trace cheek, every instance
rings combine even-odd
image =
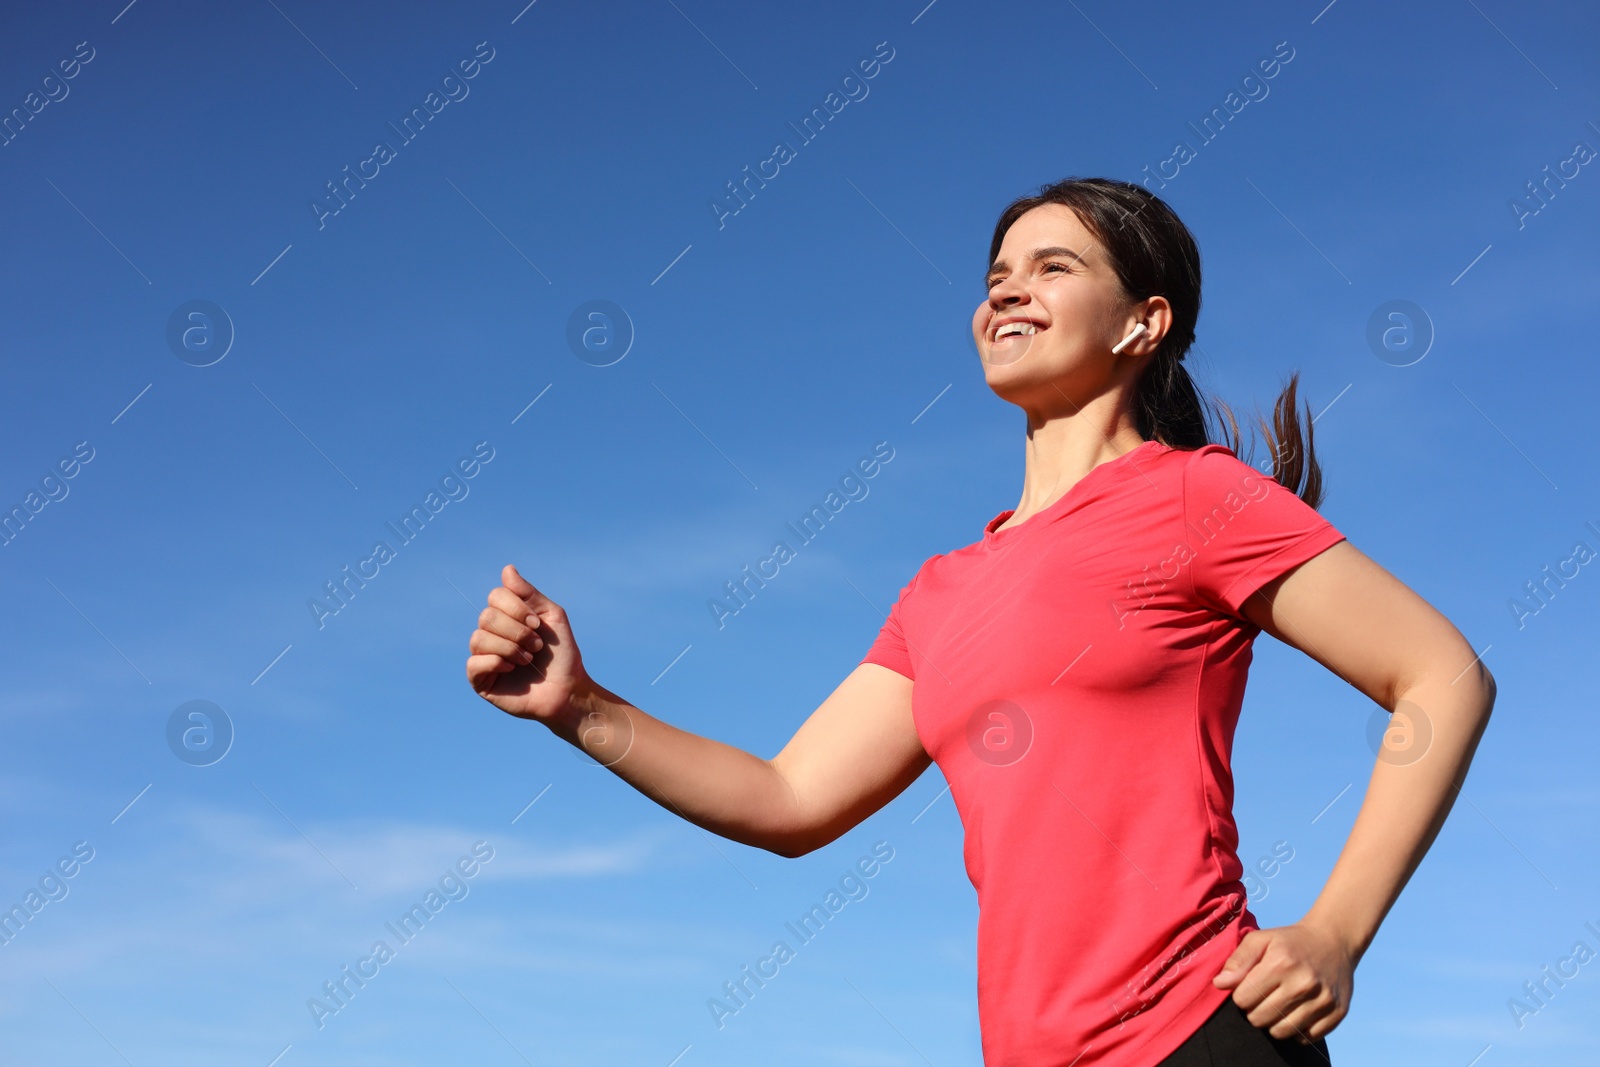
[[[1065,322],[1081,324],[1102,313],[1096,297],[1082,286],[1073,287],[1057,286],[1041,298],[1052,318],[1052,322]]]

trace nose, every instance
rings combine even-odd
[[[1014,280],[1014,276],[1009,275],[995,283],[988,291],[988,301],[992,308],[997,310],[1010,307],[1028,298],[1028,293],[1025,287],[1018,282]]]

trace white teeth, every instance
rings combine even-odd
[[[995,340],[1012,335],[1032,335],[1037,332],[1037,328],[1034,324],[1026,322],[1011,322],[1001,326],[995,333]]]

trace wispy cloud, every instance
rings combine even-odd
[[[4,950],[8,966],[0,969],[0,989],[38,973],[66,976],[147,973],[150,959],[165,968],[190,969],[199,961],[297,955],[311,946],[365,943],[378,933],[384,919],[421,898],[476,841],[488,840],[496,852],[469,883],[469,897],[491,883],[605,879],[632,875],[671,861],[665,851],[679,836],[667,830],[644,830],[597,840],[531,839],[527,832],[498,833],[461,825],[359,819],[302,821],[301,828],[361,888],[352,891],[308,842],[281,820],[210,807],[188,807],[158,817],[144,830],[149,843],[131,860],[106,848],[78,874],[66,899],[53,903]],[[120,890],[111,898],[96,881],[112,875]],[[458,911],[481,922],[489,914],[467,908]]]

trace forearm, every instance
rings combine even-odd
[[[570,713],[546,723],[553,733],[581,750],[665,809],[721,837],[784,855],[792,855],[798,840],[793,792],[771,762],[727,744],[679,729],[655,718],[592,681],[574,697]]]
[[[1357,820],[1325,886],[1303,921],[1324,925],[1336,934],[1356,961],[1365,953],[1382,921],[1436,837],[1452,807],[1494,703],[1494,687],[1486,672],[1474,667],[1454,682],[1438,675],[1398,693],[1392,713],[1408,715],[1415,748],[1381,747]],[[1407,724],[1396,720],[1391,728],[1404,728]]]

